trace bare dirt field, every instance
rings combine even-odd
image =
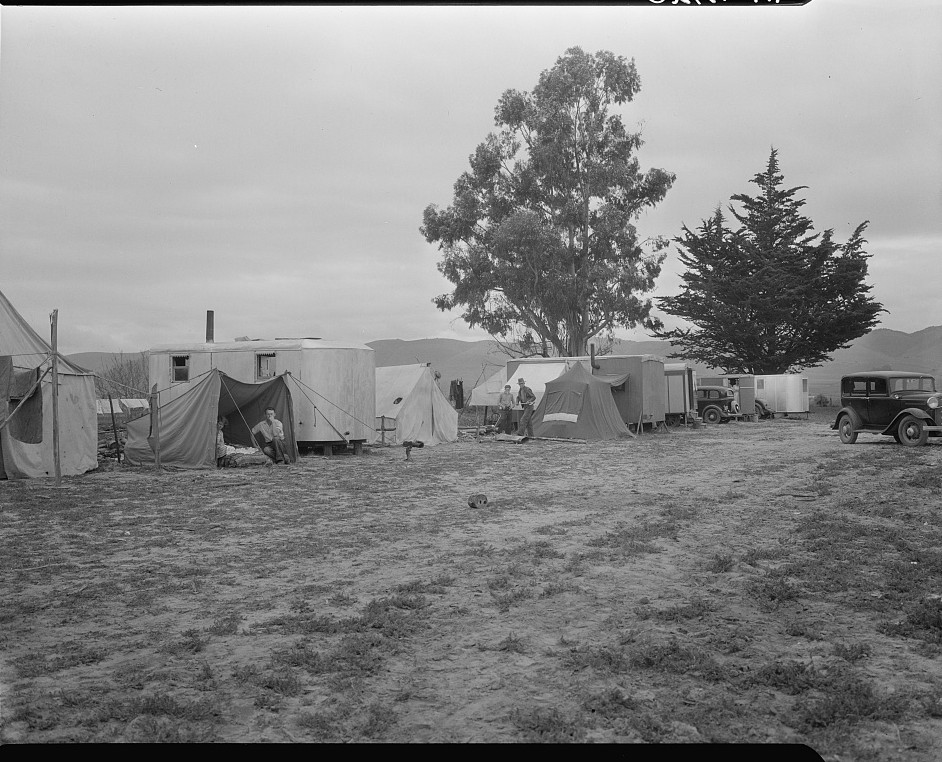
[[[609,443],[501,443],[464,434],[457,443],[416,450],[374,447],[362,456],[304,456],[296,466],[174,473],[105,462],[97,472],[61,480],[0,482],[0,743],[86,742],[566,742],[807,744],[826,760],[942,760],[942,442],[906,449],[888,438],[864,436],[853,447],[840,444],[825,410],[809,417],[674,430]],[[489,497],[482,509],[467,505],[475,492]]]

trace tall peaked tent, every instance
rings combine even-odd
[[[622,420],[612,394],[612,387],[624,383],[626,376],[599,377],[591,375],[581,363],[576,363],[566,372],[557,378],[547,381],[544,395],[534,412],[533,427],[535,436],[593,440],[607,440],[629,435],[625,424]]]
[[[420,440],[428,446],[457,440],[458,412],[453,408],[439,388],[428,364],[376,367],[376,429],[386,428],[385,433],[379,433],[379,439],[391,443]]]
[[[0,479],[32,478],[56,475],[53,422],[53,391],[51,371],[51,347],[26,322],[4,295],[0,292],[0,426]],[[67,476],[81,474],[98,467],[97,409],[94,374],[76,365],[60,355],[58,359],[58,430],[60,474]],[[19,405],[19,410],[8,418]]]
[[[265,408],[273,407],[279,420],[284,424],[286,450],[294,462],[298,457],[291,398],[284,374],[262,383],[245,383],[232,378],[214,368],[188,389],[186,393],[158,407],[158,429],[155,437],[150,413],[127,423],[128,438],[125,450],[126,461],[133,466],[156,462],[155,448],[159,448],[161,465],[173,468],[191,469],[214,468],[216,464],[215,445],[218,417],[226,418],[224,432],[227,443],[239,446],[253,446],[251,428],[265,417]]]

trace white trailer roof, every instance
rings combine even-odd
[[[373,351],[371,347],[364,344],[341,342],[310,338],[282,338],[280,339],[265,339],[224,342],[209,342],[165,344],[155,346],[150,349],[150,353],[175,352],[248,352],[309,349],[313,350],[324,349],[352,349]]]

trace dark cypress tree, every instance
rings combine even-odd
[[[682,357],[730,372],[770,374],[793,372],[823,364],[831,353],[870,331],[878,322],[878,314],[886,311],[868,295],[872,288],[866,284],[868,254],[864,251],[866,222],[859,224],[845,245],[834,242],[832,228],[815,234],[812,221],[800,213],[805,202],[795,195],[807,186],[784,188],[776,150],[771,151],[766,170],[752,178],[761,191],[755,197],[740,193],[730,199],[742,205],[740,212],[730,203],[729,210],[741,227],[731,231],[720,208],[694,232],[684,225],[682,235],[673,240],[680,246],[680,262],[687,268],[679,295],[657,299],[663,312],[687,321],[695,327],[658,330],[654,335],[672,341],[680,350],[670,357]]]

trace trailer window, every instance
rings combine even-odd
[[[276,356],[275,353],[264,353],[262,354],[256,354],[256,380],[263,380],[273,378],[276,374],[275,360]]]
[[[171,378],[172,382],[184,382],[189,381],[190,359],[189,355],[175,355],[171,357]]]

